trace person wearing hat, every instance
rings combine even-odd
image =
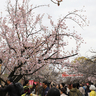
[[[89,96],[96,96],[96,91],[95,93],[96,89],[94,85],[91,85],[90,87],[91,93],[90,91]]]

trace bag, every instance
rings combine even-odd
[[[24,89],[22,84],[17,82],[16,84],[15,82],[16,90],[18,91],[19,95],[25,94],[24,93]]]

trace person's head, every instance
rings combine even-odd
[[[73,88],[77,88],[77,84],[75,82],[73,85]]]
[[[83,87],[83,84],[80,84],[80,87]]]
[[[29,80],[25,80],[24,84],[22,85],[25,86],[29,86]]]
[[[61,89],[60,90],[60,94],[64,94],[62,93],[66,94],[66,90],[63,88]]]
[[[51,86],[51,82],[47,82],[47,86],[50,87]]]
[[[63,83],[61,83],[60,86],[61,89],[64,88],[65,84]]]
[[[76,83],[77,87],[78,90],[80,86],[80,84],[78,83]]]
[[[55,87],[55,85],[52,81],[51,85],[51,89],[53,87]]]
[[[37,82],[36,87],[37,89],[39,85],[39,84]]]
[[[68,88],[71,89],[72,89],[72,84],[68,84]]]
[[[47,81],[43,81],[42,86],[44,89],[47,87],[48,82]]]
[[[60,89],[60,85],[58,83],[56,86],[57,89]]]
[[[92,91],[96,90],[95,86],[93,85],[91,85],[90,88],[90,90],[94,90]]]
[[[54,88],[51,88],[48,92],[47,96],[60,96],[60,92],[56,87],[52,87]]]
[[[11,77],[6,80],[6,81],[8,85],[12,83],[13,81],[13,79]]]

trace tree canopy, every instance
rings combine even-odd
[[[0,75],[1,77],[6,69],[7,73],[7,77],[12,77],[16,83],[17,82],[24,76],[27,76],[35,74],[38,74],[38,70],[42,70],[43,67],[48,64],[60,64],[64,65],[64,60],[68,59],[70,57],[74,56],[78,54],[79,46],[80,48],[81,43],[83,43],[83,38],[79,35],[78,35],[76,31],[72,32],[68,31],[68,25],[66,25],[66,19],[69,19],[75,22],[81,27],[82,27],[82,25],[86,24],[86,17],[84,17],[78,14],[78,12],[83,12],[79,10],[74,10],[74,11],[69,13],[65,16],[63,18],[59,18],[57,24],[55,24],[50,15],[48,15],[48,19],[50,22],[50,24],[52,27],[50,30],[49,27],[42,24],[42,19],[44,16],[44,14],[41,14],[35,15],[34,10],[35,10],[41,7],[48,6],[46,5],[39,5],[34,7],[31,5],[29,6],[27,2],[29,1],[27,0],[22,0],[22,5],[21,3],[20,5],[18,0],[15,0],[15,5],[12,4],[10,0],[9,1],[7,5],[7,9],[8,15],[7,15],[4,17],[1,16],[0,19],[0,59],[3,61],[2,66],[4,66],[4,68],[1,74]],[[65,52],[66,46],[68,46],[68,41],[65,39],[67,38],[71,40],[74,39],[74,41],[76,45],[74,49],[75,50],[71,49],[66,51]],[[79,21],[75,18],[79,17]],[[0,77],[0,78],[2,81],[3,79]]]

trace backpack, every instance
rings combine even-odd
[[[24,89],[22,84],[17,82],[17,83],[14,84],[14,87],[15,85],[17,92],[18,90],[18,94],[21,96],[24,92]]]

